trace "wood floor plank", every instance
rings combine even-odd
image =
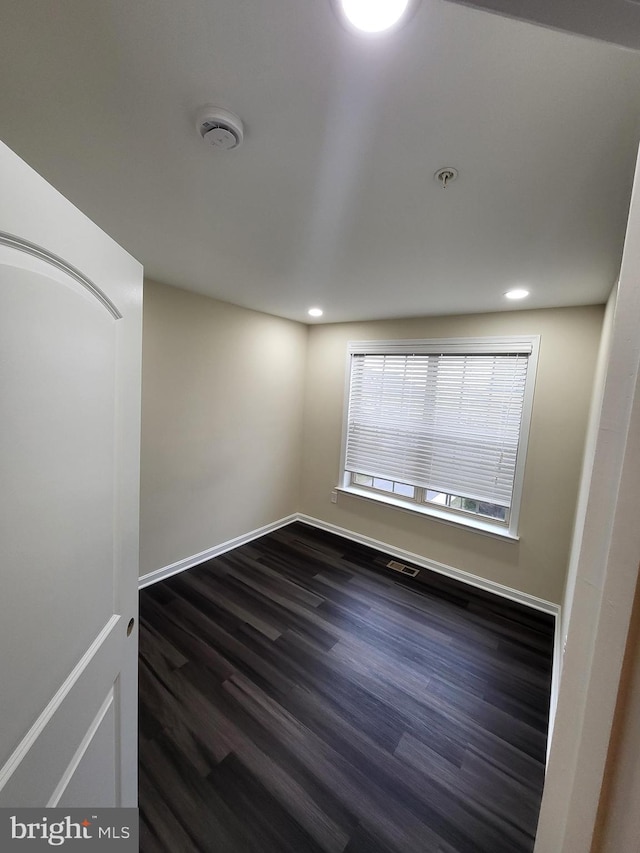
[[[140,776],[141,850],[145,853],[214,851],[218,853],[531,853],[543,785],[553,639],[552,617],[422,569],[418,581],[392,574],[384,567],[389,558],[375,550],[296,522],[193,569],[142,590],[140,598]]]

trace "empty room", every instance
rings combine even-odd
[[[0,837],[10,850],[36,831],[55,844],[50,821],[75,820],[83,838],[106,835],[114,849],[170,853],[632,853],[639,845],[640,529],[635,516],[640,496],[640,205],[634,185],[640,130],[640,4],[614,0],[606,18],[595,3],[519,3],[516,18],[508,0],[316,0],[255,3],[214,0],[105,2],[4,3],[0,33],[0,366],[2,407]]]

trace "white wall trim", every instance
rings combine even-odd
[[[553,615],[557,619],[560,613],[560,605],[545,600],[444,564],[429,560],[421,556],[378,540],[351,531],[333,524],[302,514],[297,514],[296,520],[335,534],[415,564],[429,570],[449,577],[456,580],[540,611]]]
[[[482,517],[478,517],[453,510],[438,510],[437,506],[424,503],[405,501],[383,493],[350,485],[337,485],[335,490],[351,497],[357,498],[392,507],[401,511],[425,516],[443,523],[462,529],[470,530],[481,535],[514,542],[519,540],[519,536],[510,532],[509,528],[503,525],[493,524]],[[348,477],[343,477],[346,482]]]
[[[546,762],[548,765],[558,703],[564,653],[565,638],[564,637],[564,620],[562,612],[562,608],[558,605],[558,613],[555,619],[553,656],[552,663],[552,674],[550,700],[546,753]]]
[[[13,774],[53,717],[61,705],[99,650],[104,644],[122,618],[119,614],[113,614],[91,644],[80,660],[26,734],[4,765],[0,770],[0,791],[4,788]]]
[[[139,590],[221,555],[240,546],[298,520],[298,514],[294,514],[268,524],[203,551],[159,569],[155,570],[140,577],[138,583]]]
[[[531,354],[539,342],[539,335],[514,335],[510,336],[493,336],[413,339],[373,340],[368,341],[354,340],[347,342],[348,354],[408,354],[454,354],[483,353],[494,354],[499,353],[512,354],[516,353]]]

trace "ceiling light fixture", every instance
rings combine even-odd
[[[336,0],[344,16],[350,25],[361,31],[368,33],[379,33],[394,27],[406,16],[410,6],[414,5],[413,0]]]
[[[512,290],[508,291],[504,294],[506,298],[513,300],[517,300],[525,298],[529,295],[529,290],[517,288]]]
[[[320,317],[323,315],[323,311],[321,308],[317,307],[313,307],[308,310],[308,314],[313,317]]]

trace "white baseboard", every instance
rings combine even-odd
[[[172,576],[225,553],[233,549],[298,520],[298,514],[294,514],[239,536],[206,550],[139,577],[138,588],[141,589]]]
[[[438,562],[427,559],[421,556],[378,540],[354,532],[319,519],[301,514],[297,514],[296,520],[351,540],[437,573],[513,601],[546,613],[558,618],[560,611],[560,606],[556,604],[523,592]]]
[[[510,600],[552,615],[558,619],[561,608],[556,604],[523,592],[438,562],[430,560],[411,552],[319,519],[298,512],[291,515],[232,539],[206,550],[139,577],[139,590],[186,570],[296,521],[318,528],[422,567],[429,570]]]

